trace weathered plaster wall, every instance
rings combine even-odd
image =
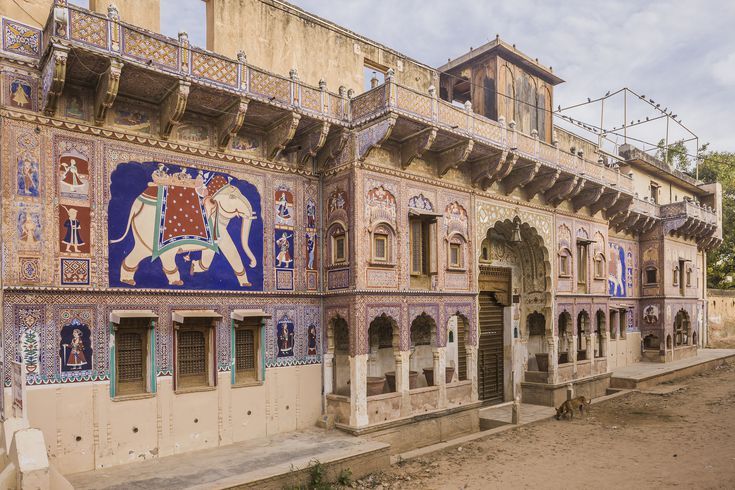
[[[53,0],[7,0],[0,3],[0,15],[8,17],[20,22],[36,27],[43,27],[48,19],[53,4]]]
[[[112,3],[117,7],[121,20],[128,23],[156,32],[160,32],[160,0],[89,0],[89,9],[103,14],[107,16],[108,10],[108,6]],[[204,18],[199,21],[204,23]]]
[[[731,290],[708,289],[707,294],[707,305],[709,337],[709,343],[712,345],[717,345],[722,342],[729,342],[730,346],[735,338],[735,291]]]
[[[207,0],[207,49],[233,58],[241,49],[247,54],[248,62],[286,77],[291,69],[297,69],[300,79],[315,86],[322,79],[326,81],[328,89],[335,92],[341,84],[358,94],[364,91],[363,68],[367,60],[380,67],[394,69],[398,82],[425,92],[433,82],[434,71],[393,51],[366,40],[346,30],[286,4],[276,1],[250,0]],[[328,53],[328,56],[315,56],[315,53]]]

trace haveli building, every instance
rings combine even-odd
[[[312,426],[324,415],[334,418],[338,427],[356,434],[411,434],[391,440],[399,450],[478,429],[477,407],[514,399],[551,405],[563,400],[568,383],[592,397],[605,393],[612,368],[640,361],[663,362],[694,355],[705,340],[706,252],[721,242],[720,187],[694,180],[631,146],[622,147],[618,162],[588,141],[553,126],[553,88],[562,81],[553,71],[498,39],[434,69],[278,0],[207,0],[207,50],[192,46],[184,32],[175,40],[159,34],[158,0],[117,0],[117,9],[92,0],[90,11],[59,0],[2,3],[1,107],[3,356],[6,409],[10,406],[11,362],[23,360],[27,381],[26,413],[31,425],[43,431],[51,461],[65,474],[232,443]],[[363,90],[369,72],[377,72],[372,88]]]

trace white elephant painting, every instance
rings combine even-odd
[[[256,255],[262,256],[262,240],[254,240],[257,250],[251,249],[250,236],[257,213],[245,192],[260,202],[253,185],[238,181],[227,175],[188,168],[169,167],[160,163],[130,163],[119,166],[112,176],[110,211],[110,285],[152,287],[184,286],[196,289],[219,289],[262,288],[262,268]],[[252,269],[258,279],[255,284],[248,278],[248,269]],[[131,181],[137,181],[138,186],[123,185]],[[113,229],[118,230],[118,235],[114,236]]]

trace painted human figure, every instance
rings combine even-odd
[[[67,211],[68,219],[64,222],[64,226],[66,229],[66,233],[62,243],[66,244],[66,252],[79,252],[79,247],[85,243],[81,236],[81,226],[80,222],[77,218],[77,210],[74,208],[68,208]]]
[[[316,328],[313,324],[308,327],[307,351],[307,355],[313,356],[317,354],[317,343]]]
[[[277,203],[277,216],[283,220],[286,221],[290,220],[291,216],[290,217],[290,212],[288,208],[288,203],[285,192],[282,192],[279,199]]]
[[[27,213],[23,222],[21,226],[21,235],[20,240],[29,245],[33,245],[37,242],[36,235],[37,229],[37,225],[30,213]]]
[[[315,248],[316,234],[308,233],[306,235],[306,243],[308,260],[307,263],[307,269],[312,270],[314,269],[315,253]]]
[[[70,352],[66,360],[66,366],[79,370],[88,363],[84,354],[84,344],[81,330],[75,328],[72,333],[73,338],[70,345],[64,344],[64,346],[70,348]]]
[[[316,228],[316,207],[313,201],[309,200],[306,205],[307,223],[307,228]]]
[[[28,159],[24,159],[22,165],[22,169],[21,173],[23,185],[23,193],[27,195],[37,195],[37,190],[36,185],[37,175],[32,161]]]
[[[278,267],[287,267],[292,263],[293,259],[290,253],[290,246],[289,239],[294,235],[290,235],[284,232],[281,237],[276,241],[279,251],[276,258]]]
[[[61,164],[62,170],[61,180],[65,183],[71,186],[80,186],[84,184],[79,174],[78,168],[75,160],[71,159],[69,163],[65,163],[65,162]]]
[[[290,322],[285,319],[281,319],[278,324],[278,337],[279,357],[288,356],[293,356],[294,335],[293,330],[289,328]]]

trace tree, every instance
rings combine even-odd
[[[666,162],[674,168],[688,174],[692,174],[696,163],[694,158],[687,154],[687,149],[683,140],[679,140],[668,145],[668,149],[666,149],[665,140],[661,138],[657,145],[656,157],[662,161]],[[706,144],[700,150],[706,149]]]
[[[710,151],[701,155],[701,163],[699,167],[699,178],[706,182],[720,182],[722,186],[722,210],[723,244],[718,248],[708,253],[707,276],[708,287],[726,289],[735,288],[735,283],[730,279],[735,273],[735,153]]]

